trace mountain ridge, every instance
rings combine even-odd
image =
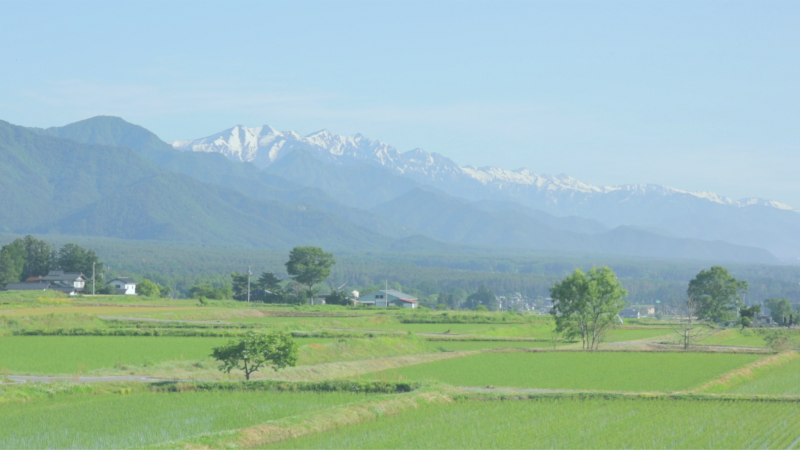
[[[800,210],[776,201],[756,198],[732,199],[712,192],[683,190],[655,184],[628,184],[616,186],[595,186],[564,175],[538,175],[527,169],[509,170],[492,167],[477,168],[469,166],[461,167],[445,156],[416,149],[402,153],[390,145],[361,135],[341,136],[325,130],[303,136],[295,132],[280,132],[270,127],[249,128],[238,126],[202,139],[178,141],[172,147],[183,151],[223,152],[220,146],[241,153],[243,141],[232,141],[229,137],[237,133],[250,133],[248,153],[263,171],[293,151],[306,150],[325,163],[344,166],[368,163],[385,168],[396,174],[466,200],[512,202],[559,216],[575,216],[596,220],[609,227],[627,226],[657,228],[680,237],[705,240],[723,240],[740,245],[765,248],[785,260],[800,261]],[[259,138],[260,129],[269,132]],[[714,230],[712,222],[722,225]]]

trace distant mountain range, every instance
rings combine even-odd
[[[769,204],[744,205],[673,190],[588,188],[564,176],[529,184],[481,176],[500,170],[461,168],[447,158],[417,150],[401,154],[388,145],[361,136],[343,137],[321,132],[306,137],[269,128],[249,129],[239,127],[206,139],[167,144],[145,129],[114,117],[96,117],[62,127],[35,129],[0,123],[0,232],[102,236],[205,246],[286,249],[296,245],[318,245],[328,249],[456,252],[466,248],[536,249],[545,251],[767,263],[780,262],[768,249],[775,241],[795,242],[781,227],[796,229],[798,213]],[[749,236],[759,236],[764,245],[742,243]],[[646,218],[657,223],[640,223],[629,218]],[[717,237],[724,231],[731,239]]]
[[[177,150],[223,154],[233,161],[248,162],[267,170],[286,156],[298,150],[304,150],[325,163],[341,166],[369,164],[385,168],[395,174],[454,196],[473,201],[488,200],[517,204],[560,216],[578,216],[596,220],[609,227],[634,226],[673,236],[709,240],[720,240],[743,245],[764,248],[784,259],[797,260],[800,255],[800,211],[779,202],[755,198],[735,200],[710,192],[693,192],[657,185],[594,186],[564,175],[538,175],[525,168],[513,171],[492,167],[461,167],[444,156],[415,149],[402,153],[385,143],[361,135],[347,136],[336,135],[324,130],[304,136],[292,131],[280,132],[269,126],[250,128],[239,125],[206,138],[172,142]]]

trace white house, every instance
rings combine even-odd
[[[115,288],[118,294],[131,295],[136,295],[136,282],[132,278],[126,277],[118,277],[107,283],[107,284]]]
[[[383,307],[394,306],[410,308],[418,308],[418,299],[415,297],[396,290],[389,289],[387,290],[382,290],[362,296],[354,302],[357,304],[373,305],[377,307]]]

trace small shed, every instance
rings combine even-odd
[[[117,277],[106,284],[113,287],[116,290],[117,294],[130,295],[136,295],[136,282],[132,278],[126,277]]]

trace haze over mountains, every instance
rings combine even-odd
[[[653,257],[773,263],[800,255],[798,236],[800,213],[766,201],[742,202],[655,186],[592,187],[565,176],[539,176],[526,171],[462,168],[447,158],[417,149],[402,154],[389,145],[362,136],[344,137],[322,131],[306,137],[265,127],[250,130],[239,126],[209,138],[168,144],[147,130],[114,117],[96,117],[62,127],[35,130],[0,122],[0,231],[75,234],[212,246],[242,246],[285,250],[295,245],[317,245],[333,249],[454,251],[463,245]]]
[[[385,143],[361,135],[347,136],[336,135],[324,130],[304,136],[292,131],[280,132],[269,126],[250,128],[237,126],[205,138],[173,142],[174,148],[185,151],[221,153],[232,160],[251,162],[261,168],[267,168],[286,155],[298,150],[305,150],[323,162],[343,166],[368,163],[388,169],[394,173],[458,197],[474,201],[497,201],[524,206],[559,216],[578,216],[596,220],[609,227],[634,226],[673,236],[709,240],[721,240],[738,244],[764,248],[783,259],[794,260],[800,255],[800,212],[785,204],[765,199],[752,198],[735,200],[710,192],[693,192],[657,185],[592,186],[565,175],[538,175],[525,168],[513,171],[491,167],[461,167],[444,156],[415,149],[402,153]]]

